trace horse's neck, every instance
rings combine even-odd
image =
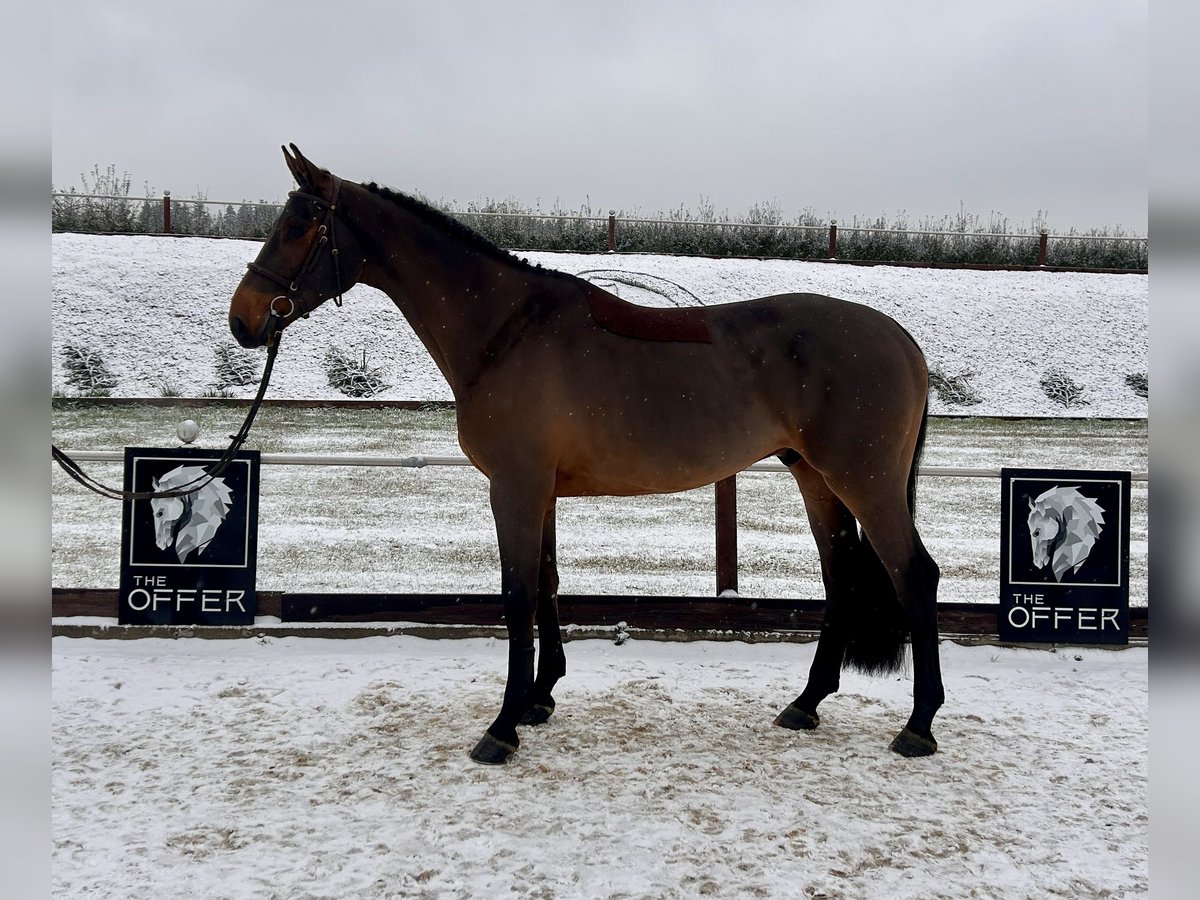
[[[364,228],[366,261],[361,281],[386,293],[395,302],[457,395],[476,373],[489,343],[518,309],[527,293],[519,285],[533,274],[467,245],[457,236],[447,232],[389,200],[363,193],[374,206],[370,233]]]

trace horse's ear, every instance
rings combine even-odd
[[[282,149],[290,171],[299,186],[332,200],[332,192],[333,178],[329,172],[313,163],[304,156],[295,144],[292,143]]]
[[[307,184],[306,172],[303,164],[307,162],[293,143],[291,147],[295,153],[295,157],[290,153],[287,147],[281,147],[286,162],[291,173],[297,184],[303,186]]]
[[[156,477],[152,477],[152,484],[151,489],[156,492],[160,489],[160,485],[159,481]]]
[[[1027,498],[1028,506],[1029,504],[1029,509],[1032,511],[1036,511],[1034,504],[1031,498]]]

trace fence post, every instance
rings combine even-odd
[[[828,248],[828,258],[833,259],[837,257],[837,225],[836,220],[832,220],[829,227]]]
[[[1047,229],[1042,228],[1040,232],[1037,265],[1042,266],[1046,265],[1047,256],[1048,236]]]
[[[716,589],[718,595],[728,590],[736,592],[738,588],[736,475],[716,482],[715,513],[716,557]]]
[[[607,242],[607,248],[609,252],[615,252],[615,239],[616,225],[615,210],[610,210],[608,217]]]
[[[171,217],[171,205],[170,192],[164,189],[163,196],[163,232],[168,234],[172,232]]]

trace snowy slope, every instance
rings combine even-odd
[[[897,319],[921,344],[933,369],[948,377],[968,375],[982,402],[954,407],[931,394],[931,413],[972,415],[1146,417],[1148,403],[1126,384],[1127,375],[1147,372],[1147,276],[944,270],[878,266],[866,267],[791,261],[539,253],[521,253],[535,263],[573,273],[605,269],[593,279],[630,300],[648,305],[674,305],[681,302],[719,303],[793,291],[824,293],[876,307]],[[131,236],[53,235],[53,387],[66,395],[78,393],[66,380],[62,348],[71,345],[99,352],[117,381],[113,396],[155,397],[166,389],[197,397],[213,387],[216,347],[233,345],[226,326],[229,297],[261,245],[250,241]],[[379,399],[452,399],[447,384],[390,300],[379,292],[360,286],[348,293],[343,311],[327,303],[308,321],[291,327],[269,396],[279,398],[343,398],[328,382],[322,361],[331,345],[379,369],[390,386]],[[1064,372],[1082,387],[1085,405],[1068,409],[1050,401],[1038,383],[1047,372]],[[234,389],[235,396],[251,396],[252,387]],[[623,277],[618,272],[641,273],[652,278]]]

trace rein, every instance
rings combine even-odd
[[[126,491],[103,483],[84,472],[77,462],[55,445],[51,445],[52,457],[70,477],[93,492],[112,499],[123,500],[143,500],[186,496],[197,492],[222,474],[234,459],[236,454],[248,437],[251,427],[263,401],[279,346],[280,331],[278,325],[282,319],[272,310],[274,326],[268,345],[268,353],[258,390],[245,420],[237,433],[231,436],[231,443],[217,462],[204,474],[177,488],[163,491]]]
[[[289,198],[297,197],[314,203],[323,210],[323,219],[301,267],[293,278],[288,278],[256,262],[247,263],[247,268],[284,288],[286,293],[273,298],[269,306],[270,332],[267,340],[268,354],[258,390],[244,422],[219,460],[203,475],[177,488],[157,491],[128,491],[105,484],[84,472],[78,463],[52,443],[52,457],[69,476],[88,489],[103,496],[120,500],[138,500],[187,496],[200,490],[220,475],[230,464],[248,436],[265,394],[278,350],[280,335],[287,319],[299,311],[300,317],[307,318],[314,307],[298,302],[296,298],[303,280],[315,267],[325,246],[330,245],[336,287],[335,304],[340,307],[343,301],[338,252],[334,230],[334,224],[342,179],[332,175],[333,181],[331,199],[300,190],[289,192]],[[276,301],[282,299],[288,302],[286,310],[276,309]]]

